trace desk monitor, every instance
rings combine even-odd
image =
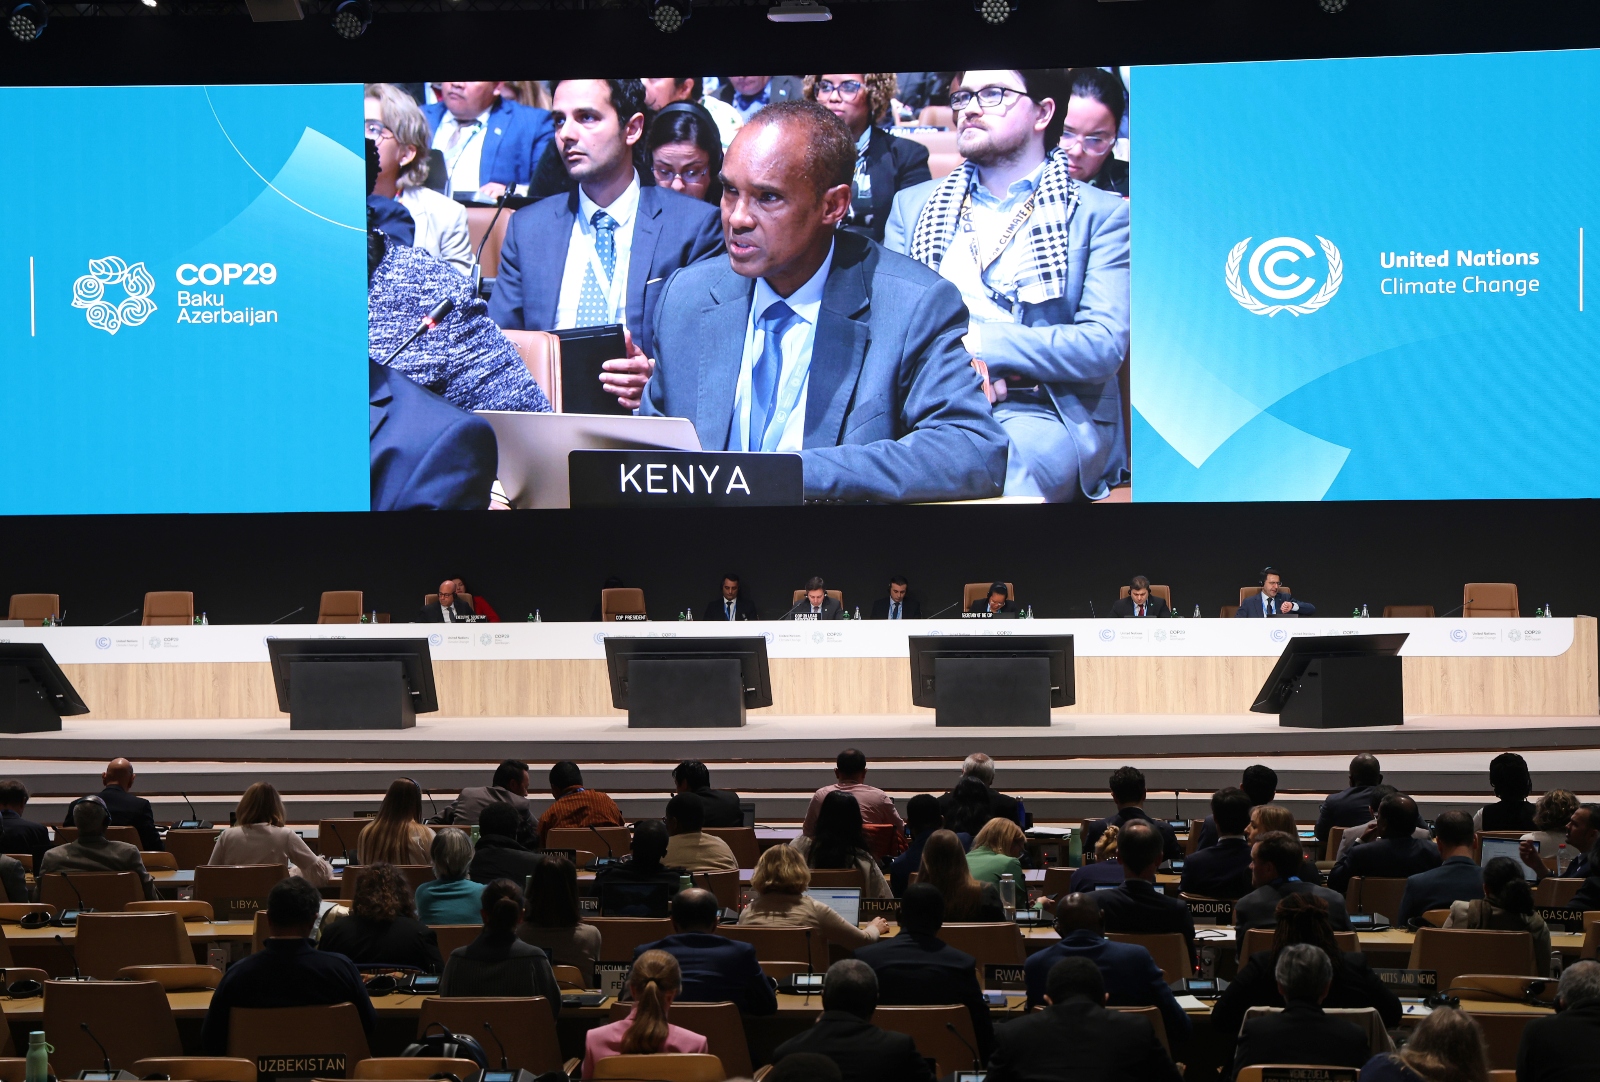
[[[1289,640],[1273,669],[1259,691],[1250,711],[1266,713],[1281,713],[1313,661],[1329,659],[1395,657],[1408,637],[1407,633],[1388,633],[1344,636],[1316,636],[1294,637]]]
[[[807,896],[835,911],[840,917],[853,926],[859,923],[860,904],[862,892],[861,888],[828,888],[810,887],[805,892]]]
[[[745,708],[770,707],[773,701],[765,638],[761,636],[722,637],[712,636],[688,636],[671,638],[609,635],[604,639],[613,704],[616,709],[630,709],[629,665],[634,661],[695,659],[706,660],[733,659],[739,661]]]
[[[402,664],[404,678],[410,692],[414,713],[433,712],[439,709],[433,677],[428,640],[424,638],[359,639],[309,638],[269,638],[267,644],[280,710],[291,712],[291,670],[295,663],[398,661]]]
[[[1496,857],[1506,857],[1512,860],[1522,872],[1528,882],[1537,882],[1537,872],[1523,862],[1520,855],[1520,843],[1519,839],[1483,837],[1480,842],[1481,846],[1480,866],[1485,866]]]
[[[607,917],[663,918],[668,916],[671,899],[677,892],[676,886],[663,883],[602,883],[598,889],[601,915]]]
[[[499,452],[498,480],[513,508],[566,508],[570,507],[568,454],[574,450],[702,450],[693,422],[686,418],[482,411],[478,412],[494,429]]]
[[[89,713],[90,709],[82,700],[71,683],[59,667],[44,644],[24,642],[0,643],[0,667],[14,667],[24,672],[41,690],[51,711],[58,716],[69,716]]]
[[[1053,708],[1073,705],[1075,701],[1074,640],[1072,635],[914,635],[909,637],[913,705],[929,708],[938,707],[935,674],[936,661],[941,658],[1046,658],[1049,663],[1050,693],[1049,706]]]

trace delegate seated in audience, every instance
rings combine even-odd
[[[1218,833],[1214,844],[1187,855],[1178,887],[1184,893],[1213,898],[1235,900],[1251,890],[1250,847],[1245,838],[1252,808],[1251,797],[1241,788],[1229,787],[1217,791],[1211,800],[1213,825]]]
[[[704,809],[703,826],[715,828],[740,827],[745,825],[738,792],[732,790],[712,789],[709,771],[705,764],[696,760],[684,760],[673,769],[673,776],[676,793],[691,795],[699,799]]]
[[[206,863],[210,865],[240,865],[275,864],[287,866],[290,874],[302,876],[314,886],[321,887],[332,879],[332,867],[322,856],[313,853],[299,834],[286,826],[286,813],[280,794],[270,782],[255,782],[245,792],[237,805],[234,824],[221,832]]]
[[[1278,989],[1286,1005],[1281,1012],[1255,1017],[1244,1023],[1236,1047],[1233,1069],[1235,1074],[1243,1067],[1261,1064],[1286,1064],[1362,1068],[1370,1058],[1368,1036],[1352,1022],[1325,1013],[1322,1006],[1331,988],[1333,969],[1328,955],[1322,948],[1306,943],[1296,943],[1280,950],[1273,970]]]
[[[440,813],[438,821],[446,824],[459,823],[474,825],[479,823],[483,811],[492,805],[503,804],[515,809],[521,821],[516,839],[528,845],[537,837],[528,795],[529,771],[527,764],[518,760],[506,759],[498,765],[489,785],[468,787],[461,790],[456,800],[447,805]]]
[[[1600,909],[1600,804],[1584,803],[1574,812],[1568,824],[1568,845],[1581,848],[1583,855],[1571,862],[1563,875],[1567,878],[1582,878],[1586,880],[1576,894],[1568,903],[1568,907],[1589,910]]]
[[[1378,813],[1383,800],[1400,792],[1386,783],[1371,787],[1369,796],[1370,804],[1368,821],[1359,826],[1345,829],[1333,857],[1335,863],[1342,861],[1355,846],[1375,840],[1379,837],[1377,819]],[[1418,830],[1413,833],[1420,840],[1429,840],[1430,835],[1426,828],[1419,823]]]
[[[594,966],[601,950],[602,938],[598,927],[582,922],[575,866],[563,854],[551,854],[535,865],[527,898],[525,921],[517,929],[518,938],[544,950],[553,964],[574,966],[580,970],[585,987],[596,988]]]
[[[1484,889],[1483,872],[1473,857],[1474,837],[1473,822],[1465,812],[1451,810],[1439,814],[1435,826],[1436,847],[1442,861],[1438,867],[1408,877],[1395,926],[1415,928],[1426,911],[1451,908],[1457,902],[1483,898]],[[1521,879],[1520,868],[1513,868]]]
[[[1568,825],[1579,804],[1576,795],[1565,789],[1552,789],[1543,794],[1535,805],[1533,830],[1521,836],[1520,854],[1523,860],[1538,871],[1541,879],[1552,873],[1544,865],[1545,860],[1560,863],[1559,859],[1564,853],[1567,864],[1582,856],[1581,850],[1569,842]]]
[[[1524,1028],[1517,1058],[1517,1082],[1574,1082],[1594,1079],[1596,1072],[1595,1048],[1600,1048],[1600,962],[1582,959],[1563,970],[1558,987],[1558,1014],[1530,1019]]]
[[[1279,902],[1292,895],[1314,895],[1327,905],[1332,926],[1336,931],[1349,931],[1350,925],[1342,895],[1330,889],[1300,879],[1298,873],[1305,858],[1298,837],[1277,830],[1259,835],[1253,842],[1251,867],[1253,890],[1234,904],[1234,922],[1241,949],[1245,931],[1254,928],[1276,927]]]
[[[1489,1082],[1489,1064],[1484,1037],[1475,1020],[1467,1012],[1440,1006],[1419,1021],[1400,1051],[1373,1056],[1362,1069],[1358,1082]],[[1519,1071],[1517,1076],[1520,1081],[1529,1077]]]
[[[1293,814],[1288,808],[1274,804],[1255,806],[1251,811],[1250,824],[1246,831],[1246,840],[1253,848],[1255,840],[1269,832],[1278,831],[1299,839],[1299,828]],[[1316,860],[1302,851],[1303,859],[1296,877],[1304,882],[1320,886],[1325,884],[1325,878],[1318,868]]]
[[[1094,846],[1094,860],[1081,866],[1072,873],[1066,893],[1084,893],[1096,891],[1101,885],[1119,886],[1125,881],[1126,873],[1120,857],[1120,844],[1121,827],[1108,826],[1100,832]],[[1050,899],[1047,908],[1054,908],[1054,899]]]
[[[882,790],[866,783],[867,763],[866,756],[857,749],[846,749],[837,755],[835,772],[836,782],[818,789],[811,799],[802,827],[802,835],[811,835],[824,799],[831,793],[839,791],[847,792],[857,800],[863,823],[869,825],[890,825],[898,832],[904,829],[905,824],[891,797]]]
[[[971,1016],[981,1058],[987,1059],[994,1046],[994,1029],[989,1009],[976,976],[976,962],[973,956],[947,945],[938,936],[944,922],[944,898],[934,887],[920,882],[909,887],[900,902],[899,934],[858,949],[855,957],[869,965],[876,974],[879,988],[878,1003],[889,1005],[921,1005],[962,1004]]]
[[[1000,922],[1006,919],[1002,901],[996,884],[989,881],[980,882],[972,874],[958,836],[953,832],[941,829],[935,832],[926,840],[917,874],[919,883],[931,885],[944,897],[946,919],[954,923],[979,922]]]
[[[604,792],[585,788],[579,766],[571,761],[559,761],[553,765],[549,773],[549,787],[554,801],[539,818],[537,826],[540,845],[544,844],[550,830],[557,827],[574,827],[621,826],[624,822],[621,812],[613,799]]]
[[[1276,772],[1263,764],[1254,764],[1244,769],[1239,787],[1248,795],[1251,808],[1269,804],[1275,799],[1278,779]],[[1196,851],[1214,846],[1219,841],[1214,815],[1208,815],[1202,824],[1199,838],[1196,844]]]
[[[808,867],[815,869],[856,869],[862,873],[863,898],[884,899],[893,897],[888,885],[866,844],[860,809],[853,795],[847,792],[837,791],[828,795],[823,802],[811,835],[798,837],[792,844],[806,859]]]
[[[704,108],[713,121],[718,132],[719,149],[726,149],[744,120],[737,110],[719,98],[703,95],[703,83],[701,77],[642,78],[648,108],[658,114],[674,103],[683,102],[695,103]]]
[[[453,951],[445,964],[438,992],[442,997],[545,997],[552,1015],[559,1016],[562,997],[549,959],[543,950],[518,938],[517,930],[524,904],[522,888],[503,878],[483,887],[481,902],[482,931],[474,941]]]
[[[803,80],[804,97],[817,102],[844,122],[856,144],[857,160],[851,190],[850,211],[840,226],[882,243],[895,193],[931,179],[928,148],[919,142],[891,135],[883,126],[892,122],[891,109],[896,87],[895,73],[855,73],[809,74]]]
[[[421,822],[421,789],[412,779],[401,778],[392,782],[373,821],[361,829],[357,839],[357,860],[364,865],[381,862],[406,866],[420,866],[428,863],[434,832]]]
[[[1536,910],[1533,895],[1519,865],[1509,857],[1495,857],[1483,867],[1480,889],[1483,896],[1466,900],[1455,900],[1449,906],[1450,913],[1443,926],[1449,928],[1484,929],[1528,932],[1532,935],[1535,973],[1546,977],[1551,959],[1550,930]]]
[[[97,796],[109,814],[109,826],[131,826],[137,831],[140,840],[137,847],[141,851],[163,851],[164,847],[154,819],[150,801],[131,794],[137,776],[129,759],[119,757],[110,761],[102,774],[103,789]],[[73,825],[71,805],[62,822],[67,826]]]
[[[972,846],[967,853],[967,862],[973,878],[981,882],[992,882],[998,885],[1003,876],[1010,875],[1022,891],[1024,875],[1019,857],[1025,848],[1025,836],[1021,827],[1013,821],[997,818],[991,820],[974,836]]]
[[[872,968],[861,960],[847,959],[832,963],[825,976],[822,997],[823,1011],[811,1027],[779,1045],[773,1052],[774,1063],[780,1065],[791,1054],[813,1053],[826,1056],[837,1065],[843,1082],[933,1082],[934,1072],[909,1035],[891,1032],[873,1025],[871,1020],[879,1000],[877,979]]]
[[[473,881],[467,874],[474,858],[474,848],[466,831],[458,829],[437,830],[430,852],[430,861],[436,878],[417,886],[415,893],[415,906],[419,920],[428,925],[460,925],[476,923],[481,913],[484,884]]]
[[[324,919],[319,945],[321,950],[343,954],[359,965],[389,965],[413,967],[426,973],[437,973],[442,962],[435,933],[417,918],[411,889],[405,877],[391,864],[380,862],[362,867],[357,871],[354,892],[347,915],[332,920]]]
[[[1169,825],[1144,811],[1142,805],[1147,795],[1145,777],[1141,771],[1131,766],[1122,766],[1111,774],[1109,782],[1110,793],[1118,809],[1116,814],[1105,819],[1085,822],[1083,843],[1085,848],[1092,848],[1100,833],[1107,825],[1123,826],[1132,819],[1142,819],[1152,823],[1160,830],[1164,838],[1164,859],[1180,859],[1183,855],[1183,847],[1178,843],[1175,833]]]
[[[45,826],[24,817],[23,813],[30,798],[29,790],[19,778],[0,780],[0,852],[32,854],[34,869],[40,868],[44,853],[50,846],[50,836]]]
[[[1195,958],[1195,931],[1193,919],[1185,902],[1177,897],[1168,897],[1158,892],[1155,885],[1156,871],[1162,860],[1163,838],[1151,824],[1135,819],[1122,828],[1119,840],[1119,849],[1126,874],[1124,883],[1115,889],[1096,892],[1095,899],[1102,915],[1104,928],[1107,932],[1133,934],[1182,934],[1190,959]]]
[[[717,124],[705,107],[697,103],[685,101],[668,105],[668,111],[657,112],[651,121],[646,136],[647,155],[656,185],[714,205],[720,205],[721,187],[719,177],[724,149]]]
[[[879,940],[889,929],[888,921],[876,916],[863,927],[847,922],[831,908],[807,896],[805,892],[810,882],[810,871],[803,856],[791,845],[774,845],[763,851],[753,872],[750,885],[752,894],[749,904],[741,911],[738,922],[740,926],[814,929],[829,941],[851,950]]]
[[[1061,941],[1028,957],[1024,964],[1028,1008],[1043,1005],[1049,972],[1056,963],[1070,957],[1084,957],[1097,966],[1102,974],[1110,1006],[1156,1006],[1160,1011],[1171,1046],[1178,1047],[1190,1032],[1190,1023],[1146,947],[1111,941],[1105,937],[1102,917],[1095,894],[1071,894],[1057,903],[1054,924]]]
[[[1439,851],[1431,842],[1420,840],[1414,836],[1421,820],[1414,799],[1397,794],[1385,798],[1379,810],[1377,824],[1378,838],[1355,847],[1337,864],[1328,876],[1328,887],[1343,893],[1353,877],[1403,878],[1438,867],[1441,862]]]
[[[267,935],[261,949],[230,965],[212,994],[199,1041],[202,1053],[211,1056],[228,1056],[231,1008],[255,1009],[354,1003],[369,1040],[378,1021],[358,968],[347,956],[315,949],[309,941],[320,911],[321,893],[301,877],[288,877],[276,884],[269,894],[266,910]]]
[[[929,794],[919,794],[908,802],[906,815],[910,839],[906,850],[892,860],[889,866],[889,880],[892,891],[897,897],[905,892],[911,874],[919,870],[924,846],[934,832],[947,828],[937,799]],[[955,832],[963,848],[970,847],[972,839],[967,834]]]
[[[996,1050],[989,1060],[987,1082],[1044,1082],[1048,1080],[1124,1080],[1128,1082],[1178,1082],[1181,1076],[1148,1020],[1138,1015],[1105,1009],[1109,998],[1101,971],[1088,957],[1068,957],[1054,963],[1046,975],[1043,1010],[1021,1016],[996,1030]]]
[[[603,867],[596,873],[594,882],[602,916],[639,916],[666,917],[671,896],[677,892],[680,878],[686,871],[664,863],[669,844],[666,827],[660,820],[642,820],[635,824],[629,857]],[[616,891],[616,887],[651,888],[647,891],[633,890]]]
[[[976,834],[992,818],[1004,818],[1022,825],[1022,812],[1019,800],[995,790],[995,764],[993,759],[984,753],[974,753],[964,760],[957,785],[938,798],[939,808],[945,819],[945,825],[958,833]]]
[[[1355,827],[1368,821],[1368,808],[1373,806],[1370,796],[1370,789],[1382,783],[1382,773],[1378,759],[1369,753],[1361,753],[1352,759],[1349,766],[1349,787],[1328,797],[1321,805],[1314,832],[1317,840],[1325,843],[1333,826]]]
[[[635,959],[650,950],[665,951],[678,961],[683,985],[676,999],[683,1002],[733,1002],[739,1006],[741,1014],[751,1016],[771,1015],[778,1009],[773,984],[761,968],[753,945],[716,934],[720,911],[716,897],[707,890],[692,888],[676,895],[669,905],[674,934],[635,948]]]
[[[508,805],[494,804],[484,808],[478,817],[479,837],[467,874],[473,882],[485,885],[497,879],[505,878],[524,883],[526,876],[535,874],[542,860],[549,859],[523,845],[517,838],[524,824],[516,809]]]
[[[1479,808],[1472,816],[1473,827],[1479,831],[1529,831],[1534,829],[1535,805],[1527,799],[1533,790],[1533,783],[1527,762],[1520,754],[1505,751],[1494,758],[1489,767],[1490,786],[1497,798],[1496,802]]]
[[[582,1072],[582,1079],[593,1079],[596,1061],[616,1054],[637,1054],[675,1053],[704,1054],[708,1052],[708,1041],[701,1034],[670,1024],[668,1011],[681,990],[681,973],[677,959],[663,951],[647,951],[634,961],[627,982],[633,1007],[625,1019],[589,1030],[586,1036]]]
[[[665,861],[668,866],[683,869],[691,873],[738,870],[738,862],[727,842],[717,836],[703,833],[704,804],[694,796],[681,794],[669,799],[666,811],[666,827],[670,835]]]
[[[27,883],[27,871],[19,860],[9,855],[0,855],[0,886],[7,902],[26,903],[33,901]]]
[[[552,115],[546,110],[505,99],[497,92],[497,82],[441,82],[437,101],[423,108],[432,129],[432,147],[441,151],[445,160],[445,194],[472,196],[479,202],[492,202],[504,192],[529,183],[532,167],[552,139]]]
[[[1322,1006],[1329,1008],[1375,1008],[1388,1028],[1401,1024],[1402,1004],[1396,995],[1374,974],[1361,951],[1340,952],[1325,900],[1311,895],[1288,895],[1278,905],[1272,950],[1251,953],[1214,1006],[1210,1018],[1210,1029],[1231,1041],[1238,1033],[1248,1009],[1256,1006],[1285,1007],[1275,976],[1275,964],[1283,949],[1294,944],[1309,944],[1323,949],[1332,963],[1332,983]]]
[[[389,83],[370,83],[365,85],[365,138],[376,144],[380,166],[373,188],[375,194],[398,201],[411,215],[414,225],[413,246],[436,257],[466,277],[471,275],[475,257],[464,205],[425,184],[430,174],[430,127],[420,107],[410,95]]]
[[[144,865],[138,848],[132,844],[107,839],[105,835],[109,822],[109,813],[101,796],[87,796],[73,802],[69,816],[79,832],[76,840],[48,849],[36,871],[37,876],[59,873],[110,872],[132,871],[139,877],[146,900],[157,898],[154,882]]]
[[[1127,108],[1127,91],[1119,75],[1101,68],[1079,67],[1071,70],[1068,75],[1071,86],[1061,144],[1068,157],[1070,174],[1074,180],[1129,198],[1130,163],[1114,157],[1113,151]]]

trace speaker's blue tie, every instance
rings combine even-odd
[[[757,451],[761,449],[763,441],[777,408],[779,379],[783,364],[782,337],[799,317],[783,300],[771,304],[758,318],[756,326],[764,332],[762,352],[752,370],[751,385],[751,401],[747,445],[746,450]]]
[[[609,278],[606,284],[600,283],[592,265],[586,265],[585,276],[581,284],[576,320],[579,327],[604,325],[611,321],[609,281],[615,274],[616,259],[615,232],[619,224],[603,210],[597,210],[592,217],[592,224],[595,230],[594,245],[600,263]]]

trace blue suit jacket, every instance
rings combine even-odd
[[[1180,881],[1180,891],[1209,897],[1236,900],[1252,891],[1250,844],[1242,838],[1229,838],[1205,849],[1194,852],[1186,858]]]
[[[1395,920],[1396,927],[1405,927],[1412,918],[1420,918],[1427,910],[1447,908],[1456,900],[1471,900],[1483,897],[1482,869],[1468,856],[1455,856],[1444,861],[1440,866],[1408,877],[1398,916]]]
[[[1263,607],[1261,595],[1258,591],[1237,608],[1235,616],[1241,618],[1262,618],[1266,616]],[[1295,615],[1310,617],[1315,615],[1316,609],[1314,605],[1281,591],[1274,599],[1275,606],[1284,601],[1291,601],[1295,604],[1297,611]]]
[[[1128,355],[1130,334],[1130,238],[1128,201],[1090,185],[1078,184],[1079,203],[1068,224],[1068,284],[1061,297],[1040,305],[1024,304],[1017,323],[988,323],[983,326],[981,351],[992,376],[1031,379],[1045,385],[1063,421],[1071,433],[1079,455],[1081,484],[1086,495],[1098,499],[1123,478],[1127,464],[1118,373]],[[883,241],[893,251],[907,253],[917,220],[939,180],[930,180],[896,194]]]
[[[529,183],[534,165],[553,138],[554,130],[550,111],[500,99],[491,109],[482,142],[479,172],[479,185],[495,182],[511,187]],[[444,103],[436,102],[423,107],[432,134],[437,131],[446,111]]]
[[[491,427],[483,419],[454,406],[395,372],[369,359],[370,392],[369,423],[372,510],[486,509],[497,468],[497,445]]]
[[[1024,964],[1028,1007],[1042,1006],[1050,969],[1058,962],[1070,957],[1086,957],[1100,969],[1111,1006],[1155,1006],[1160,1010],[1170,1042],[1175,1044],[1190,1032],[1190,1023],[1148,951],[1135,944],[1113,942],[1096,932],[1077,930],[1049,949],[1032,954]]]
[[[665,290],[668,277],[678,270],[726,251],[717,207],[654,185],[641,188],[630,251],[625,320],[634,342],[649,356],[656,356],[657,347],[652,317]],[[563,276],[580,199],[577,190],[545,198],[513,214],[503,244],[498,273],[490,304],[490,317],[504,329],[554,330]]]
[[[969,317],[956,288],[927,268],[856,234],[841,231],[837,235],[816,331],[809,377],[803,444],[804,492],[808,500],[901,502],[967,499],[1002,495],[1006,467],[1006,436],[994,419],[962,341]],[[691,418],[705,450],[727,450],[735,437],[734,405],[754,284],[720,258],[686,268],[668,280],[654,318],[658,365],[646,388],[640,414]]]
[[[634,953],[635,960],[647,950],[662,950],[672,955],[679,963],[682,974],[682,991],[678,998],[682,1002],[711,1002],[732,1001],[738,1005],[743,1015],[767,1015],[775,1012],[777,1006],[773,984],[760,968],[754,948],[751,944],[710,933],[688,932],[675,934],[658,941],[638,946]]]

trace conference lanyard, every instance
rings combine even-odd
[[[1014,309],[1012,300],[993,288],[985,278],[987,271],[1005,251],[1016,234],[1031,216],[1034,209],[1037,188],[1032,191],[1006,227],[992,253],[987,259],[982,258],[976,228],[972,221],[972,184],[977,183],[975,178],[968,186],[959,210],[959,218],[962,229],[967,235],[973,260],[977,269],[979,284],[996,304],[1009,310]]]
[[[481,133],[483,125],[478,122],[474,122],[473,129],[467,136],[453,151],[448,150],[442,151],[447,155],[449,195],[454,192],[454,173],[463,155],[473,142]],[[480,189],[482,186],[483,179],[480,173]]]

